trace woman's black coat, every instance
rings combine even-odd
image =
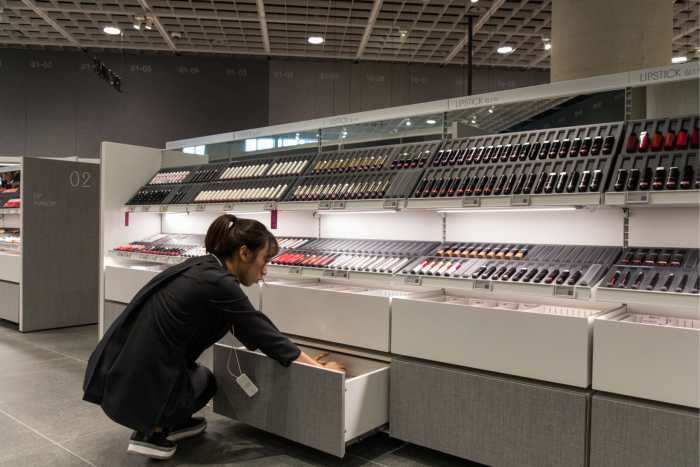
[[[84,384],[84,400],[98,404],[111,419],[120,424],[140,432],[152,434],[158,426],[174,426],[187,420],[194,401],[187,371],[203,351],[221,339],[232,326],[239,341],[250,350],[260,350],[283,365],[288,366],[300,356],[300,350],[284,336],[264,314],[254,308],[241,288],[237,277],[226,270],[225,263],[211,254],[202,257],[190,259],[165,271],[154,278],[143,288],[110,327],[89,359]]]

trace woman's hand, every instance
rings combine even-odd
[[[319,364],[325,367],[324,368],[333,370],[337,371],[346,372],[346,367],[340,363],[334,362],[324,362],[320,360],[330,355],[330,353],[325,353],[320,355],[319,355],[312,360],[316,361]]]

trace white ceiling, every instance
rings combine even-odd
[[[514,67],[519,69],[550,68],[549,52],[544,49],[543,38],[551,37],[551,0],[481,0],[474,3],[469,0],[351,0],[344,1],[300,0],[189,1],[185,0],[100,0],[93,2],[74,0],[0,0],[4,12],[0,14],[0,46],[62,50],[77,50],[119,52],[243,57],[260,56],[287,58],[297,57],[430,64],[466,65],[466,36],[468,16],[474,17],[474,65]],[[697,57],[700,0],[681,0],[674,3],[674,53]],[[123,35],[109,36],[103,32],[103,27],[117,25],[123,31]],[[316,35],[326,38],[323,45],[309,45],[307,38]],[[494,51],[503,44],[516,48],[512,54],[499,54]],[[145,18],[140,30],[133,29],[138,17]],[[144,27],[146,18],[153,18],[153,27],[149,30]],[[172,37],[175,32],[180,34],[179,41]]]

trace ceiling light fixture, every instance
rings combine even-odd
[[[472,3],[474,3],[478,2],[478,0],[471,0]]]
[[[488,109],[489,113],[493,113],[494,109],[493,111],[493,108],[490,108]]]
[[[514,51],[514,48],[510,46],[502,46],[497,49],[497,52],[502,54],[506,54],[510,53]]]
[[[430,119],[425,122],[428,124],[434,124],[437,122],[434,120]]]
[[[406,123],[407,126],[410,126],[411,124],[410,120],[409,119]]]
[[[153,18],[152,17],[148,17],[147,19],[147,23],[146,24],[145,29],[150,30],[152,29],[153,22]]]
[[[133,25],[134,29],[140,30],[141,29],[141,25],[144,19],[143,17],[137,16],[134,18],[134,22],[135,21]]]
[[[308,38],[308,42],[312,44],[317,45],[321,44],[324,42],[324,38],[320,37],[313,36]]]
[[[106,34],[113,35],[118,35],[122,32],[121,31],[119,28],[111,26],[106,26],[108,27],[104,27],[103,30]]]
[[[686,62],[689,59],[685,56],[678,56],[680,57],[676,57],[672,58],[672,63],[677,64]]]
[[[544,49],[546,50],[550,50],[552,47],[551,43],[547,43],[544,45]]]
[[[510,209],[506,208],[498,209],[482,209],[460,210],[438,210],[437,213],[478,213],[509,212],[523,212],[546,211],[566,211],[577,210],[577,207],[563,207],[559,208],[522,208]]]

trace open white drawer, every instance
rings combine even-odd
[[[641,315],[618,312],[609,314],[596,319],[594,325],[593,389],[651,400],[698,408],[700,404],[700,321],[670,318],[667,325],[641,324]]]
[[[391,353],[485,370],[585,388],[591,384],[592,321],[596,315],[605,312],[568,307],[541,306],[444,296],[424,299],[398,298],[393,301]]]
[[[385,426],[389,419],[389,364],[344,354],[332,353],[325,361],[338,361],[347,367],[349,380],[344,373],[295,362],[287,368],[260,353],[247,351],[243,348],[236,350],[242,370],[258,388],[260,392],[249,398],[228,371],[227,366],[232,347],[217,344],[214,349],[214,374],[218,383],[218,390],[214,400],[214,412],[339,457],[344,457],[345,447],[355,439]],[[325,352],[321,349],[300,346],[301,350],[312,357]],[[239,374],[234,355],[230,367],[233,374]]]
[[[353,346],[387,352],[390,346],[391,310],[392,298],[404,296],[416,297],[434,295],[435,292],[416,293],[319,283],[312,286],[283,283],[270,283],[262,288],[262,310],[275,324],[284,333]]]

